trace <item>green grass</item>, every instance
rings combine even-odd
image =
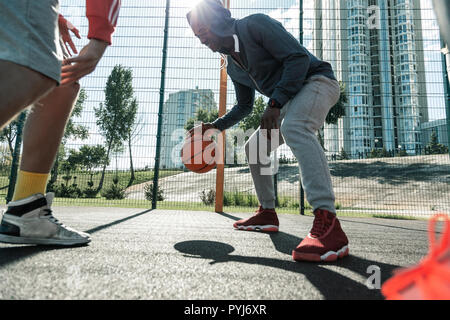
[[[145,209],[151,208],[151,202],[146,200],[125,199],[123,200],[106,200],[105,198],[85,199],[56,198],[53,205],[57,206],[96,207],[140,208]],[[164,210],[204,211],[215,212],[215,208],[214,205],[207,206],[201,203],[163,201],[162,202],[158,202],[157,209]],[[350,212],[343,210],[344,211],[338,211],[338,217],[361,218],[376,218],[385,219],[408,220],[427,220],[426,218],[417,216],[396,215],[382,214],[363,212]],[[224,212],[231,213],[252,213],[258,208],[254,207],[230,205],[231,206],[224,206]],[[299,209],[287,208],[279,207],[281,208],[277,208],[277,213],[284,214],[299,214]],[[312,209],[305,209],[305,216],[313,216]],[[2,204],[4,204],[4,197],[2,197]]]
[[[108,200],[103,197],[98,196],[97,198],[88,199],[82,198],[57,198],[53,201],[55,206],[98,207],[142,208],[147,209],[151,208],[151,202],[146,200],[129,199],[117,200]],[[225,202],[224,211],[231,213],[251,213],[255,211],[258,205],[257,197],[249,193],[235,192],[225,192],[224,197]],[[338,215],[341,217],[364,218],[397,219],[395,220],[427,220],[423,217],[393,214],[385,214],[365,212],[351,211],[346,211],[337,203]],[[159,201],[157,209],[170,210],[205,211],[215,212],[215,205],[205,205],[200,202],[187,202]],[[285,196],[279,197],[279,205],[276,212],[283,214],[299,214],[299,202],[291,197]],[[153,172],[149,171],[136,172],[136,179],[135,184],[149,182],[153,177]],[[116,172],[110,172],[105,175],[105,183],[104,188],[111,184]],[[6,190],[0,190],[0,204],[5,205]],[[162,170],[161,177],[169,176],[181,172]],[[306,202],[305,216],[313,216],[310,205]],[[119,172],[119,179],[124,180],[128,175]],[[80,181],[81,187],[83,189],[82,178]],[[80,174],[86,178],[87,174]]]
[[[130,179],[130,171],[107,171],[105,174],[103,188],[107,188],[109,186],[113,184],[113,179],[117,176],[119,180],[119,185],[122,187],[126,187]],[[83,189],[88,187],[87,183],[90,181],[90,175],[85,172],[75,172],[70,174],[72,178],[69,182],[69,186],[74,182],[74,177],[76,177],[76,182],[79,188]],[[147,182],[151,182],[154,175],[154,171],[135,171],[135,179],[131,185],[135,185]],[[162,178],[181,173],[181,170],[160,170],[159,177]],[[100,172],[93,175],[92,179],[94,183],[94,189],[98,186],[101,176]],[[65,183],[63,178],[66,174],[60,173],[58,176],[57,184]]]
[[[113,184],[113,180],[117,175],[119,179],[119,185],[123,188],[127,186],[130,178],[130,171],[118,171],[117,173],[114,171],[107,171],[105,174],[103,189],[105,189]],[[88,173],[80,171],[69,174],[72,178],[68,184],[71,185],[76,181],[78,188],[83,189],[87,188],[90,180],[90,176]],[[152,182],[154,174],[153,171],[135,171],[135,179],[131,185],[135,185],[147,182]],[[162,178],[182,173],[182,170],[160,170],[159,177]],[[0,188],[8,186],[9,178],[4,172],[0,177]],[[94,189],[98,186],[101,176],[100,172],[93,175]],[[56,184],[59,185],[67,182],[62,178],[66,175],[62,172],[60,172]],[[7,194],[7,188],[0,190],[0,197],[2,193]],[[76,176],[76,180],[73,179]]]
[[[138,208],[147,209],[151,208],[151,202],[146,200],[129,199],[117,200],[108,200],[103,197],[96,197],[98,198],[88,199],[80,198],[76,199],[70,198],[55,198],[54,205],[64,207],[68,206],[83,207],[99,207]],[[386,214],[352,211],[338,210],[338,217],[365,218],[394,219],[399,220],[427,220],[427,217],[392,214]],[[215,205],[205,205],[202,203],[190,202],[159,201],[157,207],[158,209],[167,210],[205,211],[215,212]],[[256,206],[228,205],[224,207],[224,211],[230,213],[252,213],[257,209]],[[278,207],[277,212],[281,214],[299,214],[299,207]],[[6,193],[0,193],[0,204],[4,206],[5,202]],[[306,208],[305,213],[306,216],[313,216],[311,208]]]

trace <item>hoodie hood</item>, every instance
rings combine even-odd
[[[236,19],[231,17],[231,12],[222,5],[221,1],[217,0],[204,0],[197,4],[187,15],[187,19],[190,24],[192,18],[194,14],[200,22],[209,28],[211,32],[218,36],[223,38],[232,36],[235,34],[234,30],[234,26]]]

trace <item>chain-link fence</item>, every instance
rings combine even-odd
[[[238,19],[256,13],[266,14],[277,20],[315,56],[331,63],[341,85],[342,95],[336,110],[346,112],[328,120],[317,134],[328,158],[336,199],[336,207],[340,212],[415,215],[429,214],[437,210],[450,210],[450,166],[449,155],[448,84],[445,79],[445,62],[437,24],[430,0],[342,0],[338,1],[312,0],[230,0],[230,9],[233,17]],[[196,1],[147,1],[129,0],[123,2],[117,29],[111,46],[95,72],[81,81],[82,92],[78,101],[78,111],[72,114],[73,125],[88,133],[83,137],[71,131],[66,135],[53,168],[48,189],[56,193],[56,205],[149,207],[156,194],[158,208],[214,210],[217,170],[204,174],[187,172],[178,156],[186,131],[197,121],[209,121],[218,116],[221,57],[201,44],[187,24],[186,14]],[[236,130],[258,125],[249,121],[227,130],[227,153],[233,152],[233,163],[225,164],[223,204],[226,210],[253,210],[258,204],[242,144],[234,145]],[[301,185],[298,163],[289,148],[284,144],[272,156],[280,162],[274,179],[279,211],[300,212],[310,208]],[[16,136],[21,127],[16,121],[3,132],[0,159],[0,193],[6,197],[11,176],[11,166],[17,158]],[[84,12],[84,0],[62,2],[61,13],[86,36],[88,28]],[[126,105],[108,109],[108,95],[121,91],[120,82],[107,80],[131,72],[132,97]],[[127,113],[127,123],[122,132],[109,132],[106,113],[117,112]],[[269,98],[257,94],[253,117],[257,120]],[[228,79],[226,101],[228,111],[235,103],[236,98],[232,81]],[[158,190],[154,192],[155,160],[159,153]],[[87,42],[86,38],[76,42],[79,49]],[[114,135],[121,138],[110,139]]]

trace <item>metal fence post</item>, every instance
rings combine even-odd
[[[9,179],[9,185],[7,194],[6,199],[7,204],[12,200],[15,189],[16,182],[17,178],[17,174],[19,166],[19,161],[23,135],[23,129],[27,114],[24,110],[19,116],[17,124],[16,123],[17,128],[17,132],[11,167]]]
[[[165,21],[164,33],[163,48],[163,52],[161,72],[160,97],[159,103],[158,118],[157,132],[156,139],[156,145],[155,160],[153,181],[152,200],[152,209],[156,209],[157,205],[158,186],[159,174],[160,161],[161,151],[161,140],[162,120],[165,92],[166,63],[167,59],[168,37],[169,22],[170,0],[166,0]]]
[[[277,164],[278,158],[278,153],[276,149],[274,152],[274,160],[275,172],[273,176],[273,180],[275,195],[275,206],[277,207],[279,206],[278,187],[278,179],[279,165],[279,161]]]
[[[450,53],[449,49],[448,44],[446,46],[445,41],[441,40],[441,44],[443,56],[442,61],[443,68],[444,88],[445,103],[446,113],[446,119],[449,150],[449,156],[450,154],[450,73]]]
[[[302,46],[303,44],[303,35],[304,37],[303,24],[304,13],[303,6],[303,0],[300,0],[299,3],[299,41]],[[301,175],[299,170],[299,177],[300,197],[300,205],[299,203],[300,214],[303,215],[305,214],[305,196],[304,191],[301,180]]]

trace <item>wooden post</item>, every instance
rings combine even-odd
[[[224,174],[225,152],[225,130],[219,134],[217,143],[218,143],[219,156],[216,173],[216,189],[215,208],[215,212],[219,213],[223,212],[224,183]],[[227,94],[227,77],[226,62],[222,57],[221,61],[220,80],[219,103],[219,117],[223,116],[226,112]],[[224,6],[229,9],[230,7],[230,0],[223,0]]]

